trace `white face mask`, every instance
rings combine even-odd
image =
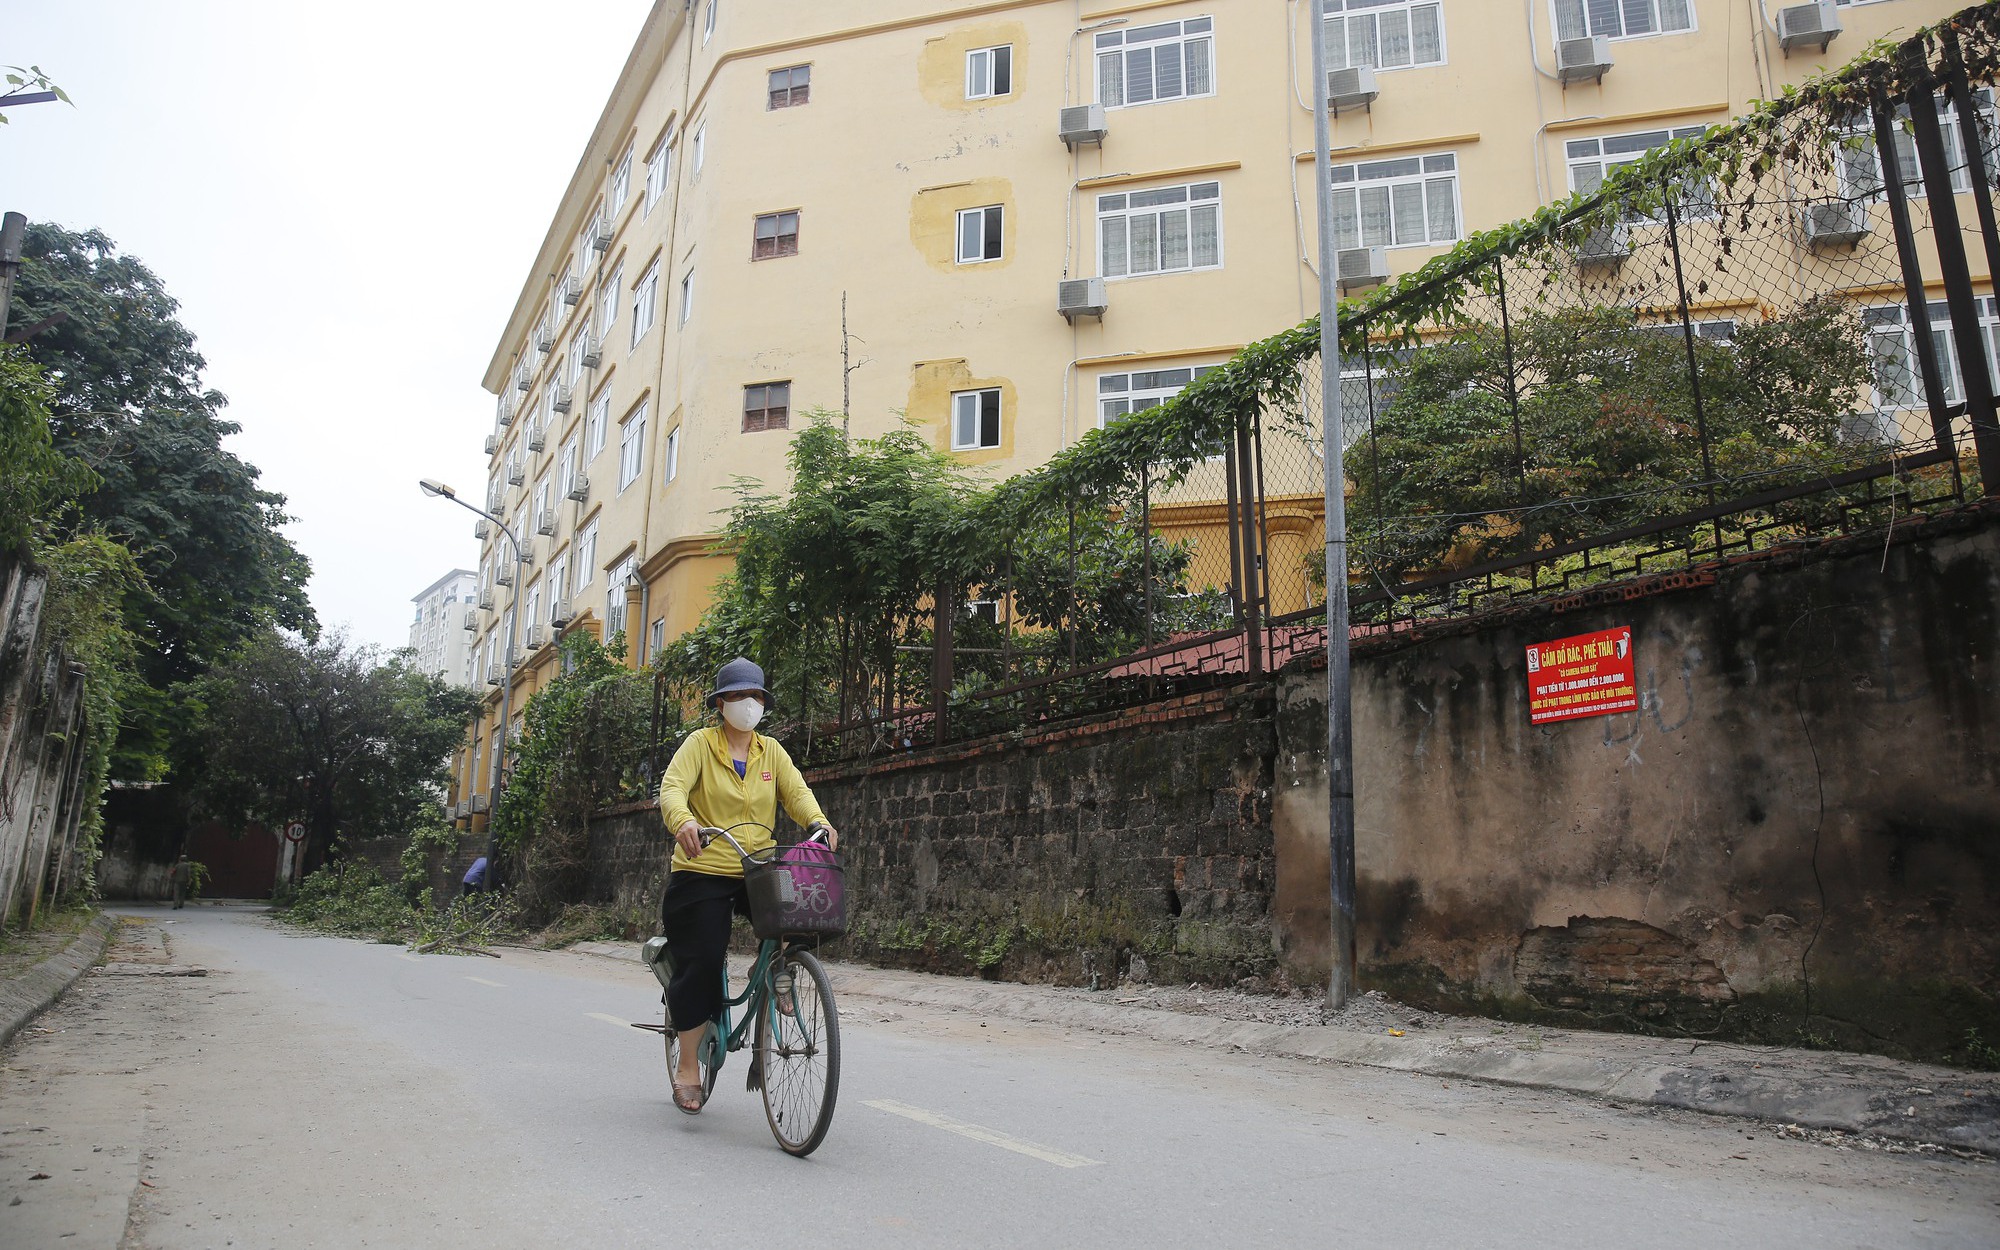
[[[759,723],[765,710],[760,700],[753,697],[727,701],[723,702],[721,713],[722,717],[731,727],[744,732],[754,730]]]

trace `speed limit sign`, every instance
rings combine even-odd
[[[292,843],[299,843],[304,841],[307,833],[307,826],[302,822],[294,821],[287,824],[284,831],[285,838]]]

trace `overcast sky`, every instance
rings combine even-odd
[[[407,640],[412,595],[477,555],[471,512],[419,494],[416,480],[434,476],[481,502],[493,402],[479,381],[553,213],[651,0],[401,0],[310,4],[269,0],[0,0],[0,64],[39,64],[76,103],[13,107],[0,134],[0,207],[76,229],[96,226],[161,276],[207,361],[206,383],[229,396],[228,416],[243,427],[228,445],[289,500],[290,536],[312,561],[311,597],[322,623],[347,625],[356,640],[401,647]]]

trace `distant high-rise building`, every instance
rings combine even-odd
[[[470,655],[472,634],[465,627],[467,616],[476,610],[478,575],[470,570],[455,569],[412,598],[416,608],[407,645],[416,653],[416,666],[425,674],[436,675],[464,687],[473,683]]]

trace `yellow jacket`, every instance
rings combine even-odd
[[[687,820],[725,829],[750,853],[772,844],[777,802],[782,799],[787,813],[802,827],[827,819],[788,752],[775,739],[753,733],[744,776],[737,776],[723,728],[710,726],[691,733],[676,752],[662,779],[658,804],[670,836]],[[688,870],[722,876],[742,876],[742,867],[734,848],[719,837],[692,860],[676,846],[671,861],[671,870]],[[730,828],[743,822],[755,822],[756,827]]]

